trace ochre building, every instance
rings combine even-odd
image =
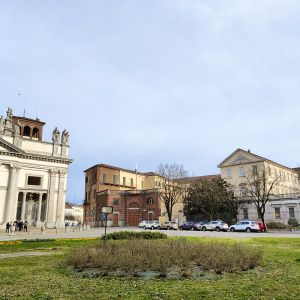
[[[94,226],[99,226],[103,225],[101,210],[101,206],[111,206],[115,209],[113,215],[108,215],[108,226],[136,226],[142,220],[164,220],[166,216],[166,212],[164,204],[160,201],[159,190],[162,186],[163,180],[159,175],[153,172],[138,172],[134,170],[125,169],[104,164],[98,164],[84,171],[85,173],[85,197],[84,204],[85,210],[84,221]],[[178,203],[173,210],[173,219],[182,223],[183,213],[183,207],[182,203]]]

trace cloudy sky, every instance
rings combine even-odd
[[[136,0],[80,0],[23,1],[0,0],[0,114],[4,115],[8,106],[12,107],[15,115],[23,115],[24,108],[28,117],[38,117],[47,123],[45,130],[45,140],[51,140],[52,129],[56,126],[62,131],[66,127],[70,133],[71,156],[74,160],[69,172],[68,201],[79,202],[84,198],[84,170],[97,163],[103,163],[133,169],[137,162],[139,171],[154,171],[160,163],[182,163],[191,175],[205,175],[218,173],[217,165],[237,148],[250,149],[255,153],[291,167],[300,166],[300,96],[300,1],[296,0]]]

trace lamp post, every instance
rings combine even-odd
[[[109,206],[105,206],[101,208],[102,215],[103,213],[105,216],[105,229],[104,240],[106,240],[106,236],[107,220],[107,215],[113,213],[113,207]]]

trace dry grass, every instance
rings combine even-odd
[[[179,274],[183,277],[190,277],[205,271],[212,271],[218,274],[227,273],[233,273],[254,268],[260,263],[262,256],[262,249],[245,245],[222,243],[205,243],[193,242],[183,239],[157,240],[143,240],[107,241],[103,242],[98,246],[77,248],[71,252],[66,262],[77,270],[98,269],[103,277],[112,274],[116,274],[130,276],[138,276],[139,273],[148,271],[155,272],[161,277],[165,277],[171,272]]]

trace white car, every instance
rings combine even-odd
[[[143,228],[146,229],[152,229],[150,230],[156,229],[160,229],[160,224],[158,220],[154,220],[152,221],[146,221],[146,223]]]
[[[143,220],[138,224],[139,229],[140,228],[143,228],[147,225],[145,224],[149,221]]]
[[[260,231],[259,225],[255,221],[245,220],[244,220],[239,222],[234,225],[230,226],[230,229],[228,229],[232,232],[237,231],[244,231],[249,232],[253,231],[256,232]]]
[[[228,231],[228,224],[223,222],[224,221],[218,220],[216,221],[212,221],[206,224],[204,224],[201,226],[201,230],[204,231],[209,230],[214,231]]]

